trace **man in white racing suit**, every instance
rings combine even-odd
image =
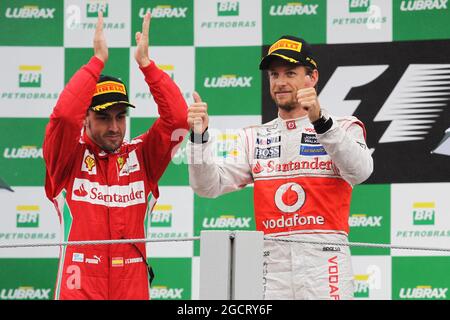
[[[267,70],[270,83],[270,93],[278,108],[278,117],[271,122],[242,129],[239,134],[235,161],[220,163],[213,162],[213,141],[209,140],[207,106],[195,92],[194,97],[195,102],[188,110],[188,122],[192,130],[191,140],[188,144],[190,185],[198,195],[211,198],[242,188],[254,182],[254,196],[256,229],[271,237],[309,241],[344,243],[348,241],[349,226],[348,222],[352,188],[369,177],[373,169],[373,161],[365,141],[365,129],[363,123],[353,116],[337,117],[330,115],[320,106],[315,89],[319,74],[310,45],[303,39],[291,36],[283,36],[272,45],[260,64],[260,70]],[[350,253],[348,246],[310,244],[266,240],[264,246],[264,299],[352,299],[354,290]]]

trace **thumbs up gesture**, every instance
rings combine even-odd
[[[194,102],[188,109],[188,123],[190,128],[194,133],[198,134],[202,134],[206,129],[208,127],[209,121],[207,110],[207,103],[203,102],[200,96],[197,92],[193,93]]]

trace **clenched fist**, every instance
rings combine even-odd
[[[207,103],[203,102],[200,96],[197,92],[193,92],[194,103],[188,108],[188,123],[190,128],[194,133],[198,134],[202,134],[206,129],[208,127],[209,121],[207,110]]]
[[[310,122],[313,122],[319,119],[320,115],[320,110],[321,110],[316,91],[314,87],[309,87],[307,88],[299,89],[297,92],[297,100],[301,107],[303,109],[307,111]]]

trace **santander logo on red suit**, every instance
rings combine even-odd
[[[110,207],[125,207],[147,202],[146,201],[144,182],[142,181],[133,182],[128,185],[116,185],[110,186],[106,185],[102,185],[97,182],[92,182],[86,179],[80,179],[76,178],[74,182],[72,190],[72,201],[89,202],[87,203],[102,205]]]

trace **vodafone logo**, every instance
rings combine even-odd
[[[303,205],[305,201],[305,193],[303,189],[299,184],[295,183],[287,183],[280,186],[277,190],[275,194],[275,204],[279,210],[285,213],[292,213],[298,211]]]

